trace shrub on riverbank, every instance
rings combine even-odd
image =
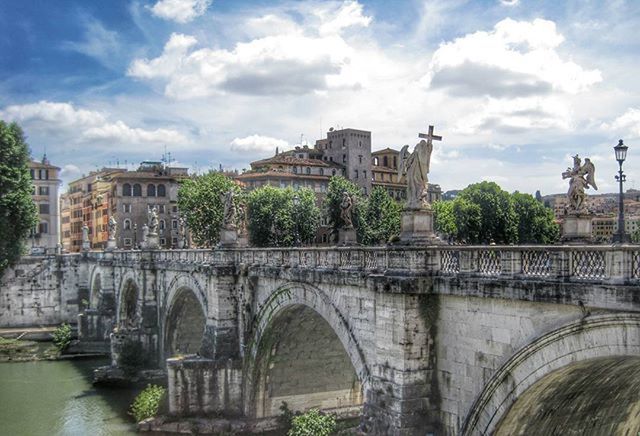
[[[130,408],[130,414],[135,418],[136,422],[139,422],[157,415],[159,409],[162,401],[166,393],[166,389],[163,387],[155,385],[148,385],[135,399]]]
[[[67,348],[71,342],[72,334],[72,330],[69,324],[64,323],[57,327],[52,334],[53,341],[57,349],[61,352]]]
[[[329,414],[321,414],[317,409],[313,409],[303,414],[292,418],[292,426],[288,433],[288,436],[328,436],[336,431],[336,421],[334,416]]]

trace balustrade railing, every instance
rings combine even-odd
[[[252,267],[303,268],[334,270],[359,270],[368,272],[403,271],[414,274],[431,274],[447,276],[464,274],[488,277],[518,277],[545,280],[567,279],[581,281],[626,280],[640,280],[640,248],[632,246],[431,246],[427,247],[314,247],[292,248],[249,248],[202,250],[171,250],[92,252],[86,253],[87,257],[95,261],[110,261],[126,264],[151,261],[161,265],[170,263],[188,266],[210,265],[215,266],[247,265]]]

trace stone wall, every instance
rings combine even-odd
[[[87,286],[83,278],[86,265],[81,264],[79,255],[65,255],[61,256],[43,256],[23,257],[18,264],[6,271],[0,282],[0,328],[56,325],[65,322],[75,324],[82,300],[86,298]]]

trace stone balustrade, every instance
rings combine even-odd
[[[458,275],[474,275],[490,277],[529,277],[544,280],[567,280],[620,283],[640,279],[640,246],[595,245],[591,246],[438,246],[416,247],[330,247],[268,248],[164,250],[142,251],[88,252],[87,256],[96,261],[106,260],[123,265],[147,261],[157,264],[169,263],[190,265],[217,266],[243,265],[253,267],[300,268],[363,271],[373,273],[391,272],[453,276]]]

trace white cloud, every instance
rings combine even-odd
[[[610,123],[602,123],[601,128],[606,131],[611,130],[619,134],[628,136],[634,138],[640,137],[640,108],[628,108],[625,113],[618,117]]]
[[[519,0],[500,0],[500,3],[505,6],[516,6],[519,4]]]
[[[60,175],[66,179],[72,179],[80,175],[81,171],[79,167],[73,164],[67,164],[63,166],[61,170]]]
[[[106,29],[103,24],[93,18],[89,18],[84,22],[85,32],[83,41],[67,41],[62,44],[62,49],[72,50],[95,59],[103,65],[113,69],[120,67],[117,63],[121,52],[121,40],[117,32]]]
[[[290,147],[287,141],[266,136],[262,136],[255,134],[242,138],[236,138],[231,141],[230,146],[230,150],[238,152],[274,152],[277,146],[281,152]]]
[[[152,14],[162,19],[175,21],[182,24],[187,23],[204,14],[211,3],[211,0],[160,0],[150,8],[152,12]]]
[[[77,109],[70,103],[42,101],[36,103],[9,106],[0,111],[0,117],[20,122],[55,135],[68,137],[73,142],[88,142],[100,140],[114,142],[121,145],[130,145],[147,143],[154,144],[184,144],[188,140],[183,134],[175,130],[161,128],[151,130],[131,127],[120,120],[113,122],[100,112],[84,109]]]
[[[459,96],[488,95],[494,97],[518,97],[549,94],[555,91],[574,94],[588,89],[596,83],[602,81],[602,76],[599,70],[587,70],[570,60],[563,60],[556,49],[564,40],[564,36],[557,32],[555,22],[539,19],[528,21],[517,21],[507,18],[497,23],[492,31],[479,31],[441,45],[434,54],[424,82],[432,88],[446,89],[450,94]]]
[[[333,14],[328,14],[329,9],[316,9],[316,15],[323,17],[316,34],[312,31],[305,33],[302,27],[288,19],[270,15],[248,20],[248,33],[261,36],[247,42],[239,42],[231,49],[203,48],[192,50],[197,43],[195,37],[181,34],[172,34],[159,57],[152,59],[137,59],[132,62],[128,71],[130,76],[142,79],[154,79],[166,82],[165,95],[178,99],[205,97],[221,93],[231,93],[249,95],[300,95],[336,87],[358,87],[357,79],[345,80],[341,73],[349,66],[355,50],[340,34],[342,30],[354,26],[367,26],[372,18],[363,16],[361,4],[354,2],[346,2]],[[276,27],[277,31],[268,30]]]

